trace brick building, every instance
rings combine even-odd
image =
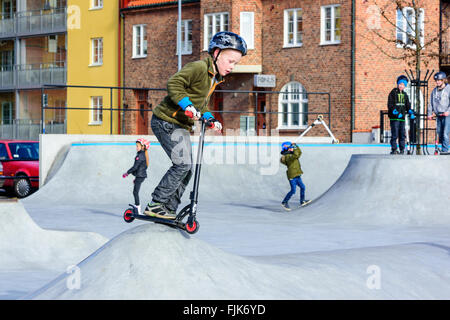
[[[227,30],[241,34],[249,44],[249,51],[211,99],[210,108],[223,123],[225,129],[241,129],[242,134],[259,133],[259,129],[275,129],[282,135],[298,135],[320,114],[324,114],[335,136],[342,142],[360,141],[379,123],[380,110],[386,109],[387,94],[395,85],[395,79],[407,69],[413,69],[406,59],[394,59],[387,55],[401,56],[406,50],[379,37],[406,39],[409,31],[405,28],[412,19],[411,8],[397,11],[393,0],[373,0],[281,0],[277,1],[255,0],[184,0],[182,6],[182,65],[205,57],[209,39],[216,31]],[[121,12],[123,23],[124,50],[123,77],[125,87],[165,88],[169,77],[178,70],[177,37],[178,1],[157,0],[123,0]],[[447,34],[443,33],[435,42],[427,43],[447,28],[448,20],[443,13],[448,11],[447,1],[424,0],[420,2],[425,53],[435,53],[436,57],[423,57],[423,69],[445,70],[447,60],[436,55],[447,52]],[[128,90],[124,97],[125,108],[145,108],[156,105],[164,95],[163,91],[148,90]],[[150,113],[125,112],[125,133],[151,133],[148,123]],[[382,9],[389,21],[382,16]],[[328,118],[328,107],[332,114]]]

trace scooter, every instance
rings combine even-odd
[[[123,217],[125,222],[130,223],[136,219],[148,221],[183,230],[190,234],[196,233],[199,229],[199,223],[196,218],[198,199],[198,192],[201,168],[201,164],[203,157],[203,152],[206,126],[211,127],[213,123],[203,118],[200,118],[201,126],[197,156],[197,161],[195,166],[195,170],[193,184],[193,189],[190,194],[190,204],[186,205],[177,215],[174,220],[150,216],[142,215],[138,214],[138,210],[134,205],[130,204],[130,206],[124,213]],[[187,216],[187,221],[183,223],[183,219]]]

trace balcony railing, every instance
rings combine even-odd
[[[14,13],[12,17],[5,18],[0,20],[0,38],[41,34],[47,34],[67,31],[66,30],[67,12],[66,8],[55,8],[55,9],[18,12]]]
[[[66,84],[67,78],[67,70],[65,62],[56,62],[54,63],[48,63],[34,64],[20,65],[1,67],[0,70],[0,88],[5,89],[14,89],[40,87],[44,84]]]
[[[34,140],[39,140],[39,134],[41,133],[42,123],[41,119],[13,119],[9,121],[0,121],[0,137],[3,139],[11,139]],[[53,120],[46,120],[45,129],[46,133],[57,134],[66,134],[67,125],[66,120],[59,121]]]

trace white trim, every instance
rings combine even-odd
[[[284,22],[283,31],[283,48],[302,47],[303,43],[303,39],[299,42],[297,38],[298,32],[297,28],[298,26],[298,14],[299,10],[301,13],[301,17],[303,20],[303,10],[300,8],[293,8],[291,9],[285,9],[284,12],[284,19],[283,24]],[[288,38],[289,16],[288,16],[291,11],[293,14],[293,43],[291,44],[288,43]],[[303,29],[301,32],[303,33]]]
[[[89,125],[100,125],[104,122],[102,120],[94,119],[94,116],[95,110],[93,110],[93,108],[97,108],[98,112],[97,116],[101,115],[103,119],[103,96],[91,96],[90,99],[90,104],[91,108],[89,113],[90,115],[90,120],[88,124]],[[99,103],[99,99],[101,99],[101,104]],[[96,99],[98,100],[94,102],[94,99]]]
[[[184,19],[186,20],[182,20],[182,26],[181,31],[184,27],[184,31],[181,36],[182,37],[181,42],[182,46],[181,55],[190,55],[192,54],[192,50],[193,40],[192,42],[193,37],[192,32],[192,28],[193,20],[191,19]],[[189,33],[189,21],[191,25],[191,41],[188,41]],[[178,55],[179,50],[178,46],[178,42],[177,45],[176,55]],[[178,20],[177,22],[177,27],[178,25]],[[189,45],[190,42],[190,47]]]
[[[407,18],[407,12],[411,10],[413,14],[411,23],[413,28],[415,25],[415,13],[413,7],[404,7],[402,11],[396,9],[396,31],[395,35],[397,40],[400,33],[401,35],[403,44],[396,43],[396,48],[404,48],[405,46],[408,48],[414,49],[416,48],[415,44],[407,44],[407,35],[408,29]],[[425,17],[425,10],[422,8],[419,9],[420,13],[419,18],[421,20],[420,27],[420,32],[421,34],[420,38],[420,42],[422,47],[424,46],[425,28],[425,23],[424,25]],[[403,13],[402,14],[401,19],[402,19],[400,27],[399,23],[399,12]],[[412,30],[410,31],[413,33],[416,31]],[[399,28],[402,30],[400,32]]]
[[[244,39],[245,40],[247,45],[247,49],[254,49],[254,20],[255,22],[254,16],[254,12],[247,11],[243,11],[241,12],[240,13],[240,34]],[[245,14],[246,16],[247,14],[250,21],[249,24],[244,24],[243,22]]]
[[[102,66],[103,64],[103,38],[99,37],[101,38],[91,38],[91,62],[89,66]],[[101,53],[99,50],[99,60],[98,62],[94,62],[94,56],[96,56],[94,43],[95,41],[99,41],[98,49],[99,48],[101,48]]]
[[[209,13],[204,15],[204,39],[203,43],[204,51],[208,51],[209,42],[208,35],[208,30],[209,20],[212,16],[212,25],[213,29],[212,32],[211,37],[216,33],[220,31],[228,31],[230,26],[230,17],[229,12],[220,12],[216,13]],[[228,19],[227,20],[228,22],[227,27],[225,30],[224,17],[226,15]],[[220,20],[218,26],[217,24],[216,17],[220,15]],[[216,32],[215,29],[219,29]]]
[[[90,6],[89,10],[99,10],[103,9],[103,0],[91,0]],[[96,2],[98,2],[98,5],[96,5]]]
[[[132,59],[140,58],[144,58],[147,57],[147,40],[145,40],[147,32],[146,24],[139,24],[137,25],[133,25],[132,40]],[[135,52],[137,51],[137,45],[136,38],[138,35],[140,53]],[[139,29],[139,35],[136,34]]]
[[[342,40],[336,40],[335,37],[336,28],[335,23],[335,16],[336,8],[338,7],[342,8],[340,4],[333,4],[335,5],[330,5],[322,6],[321,9],[321,16],[320,20],[321,25],[320,30],[320,45],[331,45],[340,44]],[[329,8],[331,9],[331,40],[325,40],[325,25],[325,13],[326,9],[330,9]],[[342,15],[340,18],[342,23]],[[342,28],[342,24],[341,22],[341,26]],[[342,31],[341,29],[341,33],[342,35]]]
[[[280,91],[278,99],[278,124],[277,129],[282,130],[298,130],[307,128],[307,125],[302,123],[304,120],[305,114],[298,114],[298,119],[299,125],[292,125],[293,119],[292,108],[292,103],[298,103],[298,112],[303,112],[303,109],[305,102],[307,106],[308,101],[308,97],[302,98],[306,90],[300,82],[296,81],[292,81],[285,84]],[[283,113],[283,104],[287,104],[287,124],[284,124],[283,121],[284,114]],[[294,91],[290,88],[293,84],[298,85],[298,91]],[[287,99],[284,98],[286,91],[290,92]],[[294,96],[298,96],[298,98],[292,97]]]

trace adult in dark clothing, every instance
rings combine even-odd
[[[408,81],[407,77],[402,75],[397,78],[397,87],[391,91],[388,97],[388,115],[390,120],[391,132],[391,154],[404,154],[406,136],[405,127],[405,120],[407,115],[409,114],[411,119],[416,118],[412,109],[411,111],[411,106],[408,95],[405,91]],[[398,150],[397,150],[399,146],[400,153]],[[398,145],[396,144],[398,139]]]

